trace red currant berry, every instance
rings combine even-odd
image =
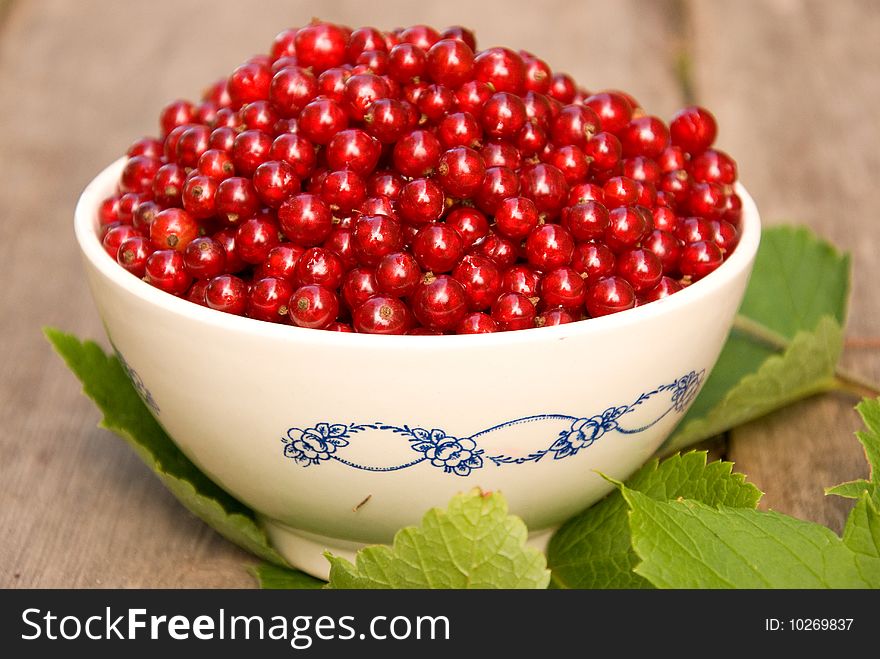
[[[175,161],[184,168],[196,168],[200,157],[209,147],[209,141],[211,130],[207,126],[196,125],[188,128],[182,132],[176,144],[175,152],[176,154]]]
[[[148,258],[146,262],[144,280],[153,286],[173,295],[181,295],[186,292],[192,281],[192,277],[187,273],[182,256],[179,251],[163,249],[152,253]]]
[[[223,246],[226,257],[225,264],[225,270],[229,273],[235,273],[241,271],[246,265],[240,256],[236,242],[237,228],[231,227],[217,232],[212,237]]]
[[[128,159],[122,172],[119,186],[120,192],[127,193],[127,192],[144,193],[151,190],[155,176],[161,165],[160,161],[156,158],[144,155],[136,155]]]
[[[248,62],[236,68],[228,79],[227,87],[233,109],[237,109],[247,103],[260,100],[266,100],[269,94],[272,77],[271,69],[254,62]]]
[[[570,267],[564,266],[552,270],[546,273],[541,280],[540,289],[540,296],[543,303],[547,308],[562,307],[574,313],[578,312],[583,306],[586,293],[586,284],[578,272]]]
[[[604,92],[587,97],[584,104],[591,108],[599,117],[603,130],[618,136],[629,123],[632,117],[633,109],[629,101],[622,95],[612,92]]]
[[[576,86],[574,81],[568,74],[562,73],[557,73],[552,76],[550,87],[547,92],[550,97],[563,104],[568,104],[573,102],[576,92]]]
[[[448,87],[441,85],[433,84],[425,87],[419,94],[416,105],[421,114],[424,118],[423,121],[428,122],[436,122],[440,120],[453,109],[455,102],[455,97],[452,91]]]
[[[273,132],[276,124],[280,118],[278,114],[269,103],[268,101],[256,101],[247,104],[240,109],[238,114],[239,118],[239,126],[246,130],[258,130],[269,133]]]
[[[715,243],[708,241],[701,241],[687,244],[682,253],[679,265],[681,273],[695,281],[703,278],[718,268],[723,261],[723,254],[720,249]]]
[[[460,335],[465,334],[472,334],[493,333],[498,331],[498,325],[489,314],[478,312],[474,312],[465,316],[455,329],[455,333]]]
[[[299,258],[306,250],[300,246],[290,243],[281,243],[270,250],[266,259],[255,269],[254,279],[271,278],[276,278],[294,282],[296,264]]]
[[[274,75],[270,84],[268,97],[274,109],[283,117],[287,118],[296,117],[302,110],[318,93],[318,86],[314,75],[308,70],[295,66],[279,69]]]
[[[630,284],[622,278],[614,276],[609,276],[588,285],[585,300],[588,313],[593,317],[603,316],[633,308],[636,302],[635,292]]]
[[[683,206],[687,201],[691,184],[689,174],[684,170],[676,170],[663,175],[659,183],[659,192],[661,191],[670,198],[674,206]]]
[[[294,288],[291,283],[283,279],[270,277],[257,280],[251,289],[247,306],[247,315],[252,318],[269,322],[284,323],[288,320],[288,305],[291,297],[294,292]]]
[[[335,321],[323,329],[327,331],[333,331],[345,333],[352,333],[355,331],[350,324]]]
[[[613,274],[616,260],[614,254],[604,243],[598,242],[578,243],[574,251],[571,266],[579,275],[589,281],[594,281]]]
[[[609,224],[609,214],[604,205],[594,201],[587,201],[564,209],[562,216],[562,223],[571,233],[574,240],[579,242],[598,239],[602,237]]]
[[[281,230],[287,238],[296,244],[305,247],[315,246],[327,239],[333,227],[333,218],[330,208],[317,195],[302,193],[290,197],[283,202],[278,210],[278,218]]]
[[[662,267],[664,273],[676,273],[678,270],[678,263],[684,246],[682,241],[671,233],[665,230],[655,229],[646,239],[642,241],[642,245],[645,249],[649,250],[660,260]]]
[[[525,105],[520,97],[508,92],[497,92],[490,97],[483,107],[481,118],[482,125],[487,135],[497,138],[509,139],[513,137],[522,129],[527,119]]]
[[[238,133],[233,127],[228,127],[223,126],[219,127],[215,127],[210,136],[208,144],[209,148],[224,151],[230,154],[234,144],[234,140]]]
[[[346,59],[350,62],[355,61],[359,55],[366,51],[380,50],[384,52],[387,48],[383,34],[375,28],[369,27],[363,27],[355,30],[349,35],[346,50]]]
[[[589,170],[590,162],[582,150],[572,144],[554,149],[547,160],[547,163],[556,167],[562,172],[566,182],[570,185],[574,184],[585,179]]]
[[[204,152],[200,158],[197,167],[198,172],[203,175],[220,181],[234,175],[235,171],[233,163],[229,153],[223,150],[213,148]]]
[[[336,320],[339,310],[339,300],[335,293],[328,289],[318,285],[305,285],[296,290],[290,298],[288,304],[288,312],[291,320],[296,326],[312,329],[321,329],[326,327]]]
[[[421,279],[422,273],[416,260],[411,254],[403,252],[396,252],[384,256],[379,262],[376,268],[375,275],[376,286],[381,293],[394,297],[406,297],[414,291]]]
[[[445,331],[451,331],[458,325],[467,313],[467,297],[463,286],[450,276],[441,275],[434,278],[430,277],[420,283],[411,297],[412,311],[419,323],[429,328]]]
[[[569,187],[562,172],[555,166],[543,163],[539,163],[520,170],[520,194],[533,200],[539,211],[548,218],[553,219],[559,214],[567,198]]]
[[[187,291],[182,295],[186,300],[204,307],[207,307],[207,303],[205,298],[207,287],[210,281],[204,280],[196,280],[191,285]]]
[[[645,292],[658,284],[664,271],[662,263],[658,257],[649,249],[633,249],[620,254],[616,263],[616,273],[630,284],[637,294]]]
[[[299,191],[300,183],[292,167],[287,162],[277,160],[265,162],[258,166],[253,175],[252,181],[255,191],[265,205],[271,208],[278,208],[290,195]]]
[[[622,176],[615,176],[607,180],[603,187],[604,196],[607,207],[612,209],[618,207],[632,205],[637,202],[639,193],[635,180]]]
[[[714,236],[714,231],[709,221],[701,217],[686,217],[679,220],[675,229],[675,235],[686,244],[697,242],[713,240]]]
[[[600,121],[595,112],[588,107],[575,105],[564,106],[552,123],[551,138],[556,146],[574,145],[583,150],[591,138],[601,130]]]
[[[604,204],[605,199],[603,187],[594,183],[583,182],[572,185],[568,196],[567,205],[571,206],[589,201],[594,201]]]
[[[185,210],[174,208],[170,208],[157,214],[150,226],[150,240],[158,250],[173,250],[182,252],[190,242],[198,236],[199,227],[195,219]]]
[[[485,257],[473,255],[467,255],[459,261],[452,274],[453,278],[463,286],[467,300],[468,308],[473,311],[478,311],[488,309],[502,291],[502,276],[495,262]]]
[[[421,226],[438,220],[442,215],[445,204],[444,194],[438,185],[431,179],[417,178],[403,186],[397,201],[400,216],[403,221],[414,226]]]
[[[362,177],[352,170],[344,169],[328,173],[321,185],[321,197],[330,206],[331,210],[339,210],[345,213],[357,208],[366,199],[366,185]]]
[[[197,219],[204,219],[214,216],[216,212],[215,198],[219,184],[217,179],[201,175],[190,176],[185,184],[182,196],[182,202],[185,210]]]
[[[142,236],[136,235],[130,237],[122,242],[117,249],[116,258],[117,262],[124,268],[139,278],[143,278],[145,274],[147,260],[154,251],[152,244],[149,240]]]
[[[644,293],[639,298],[639,302],[643,304],[665,298],[683,289],[682,285],[674,279],[664,276],[656,286]]]
[[[340,288],[342,299],[351,310],[355,310],[370,298],[379,294],[378,282],[376,281],[374,268],[364,267],[355,267],[346,273]]]
[[[480,52],[474,60],[473,73],[475,80],[486,83],[499,92],[509,92],[513,94],[520,94],[524,92],[525,74],[525,66],[521,57],[515,52],[506,48],[495,47]]]
[[[402,246],[403,239],[399,222],[389,217],[382,215],[363,215],[358,218],[352,231],[352,251],[360,264],[375,267],[385,255],[399,251]]]
[[[236,171],[243,176],[252,176],[259,165],[268,160],[273,140],[271,136],[261,131],[255,130],[248,130],[239,134],[235,139],[231,155]]]
[[[569,231],[560,225],[552,224],[545,224],[534,229],[529,235],[526,241],[525,251],[528,262],[535,267],[543,271],[570,264],[573,254],[574,242]]]
[[[270,251],[281,242],[278,233],[278,227],[276,223],[265,217],[257,216],[244,221],[238,227],[236,237],[236,244],[240,258],[247,263],[254,265],[259,264],[266,260]]]
[[[709,149],[694,157],[690,162],[690,174],[696,182],[707,182],[731,185],[736,181],[737,171],[735,162],[729,155],[719,150]]]
[[[476,51],[476,39],[472,31],[462,26],[450,26],[440,34],[440,39],[456,39],[467,44],[472,51]]]
[[[519,193],[520,181],[516,173],[507,167],[488,167],[480,187],[475,196],[475,201],[478,208],[488,215],[494,215],[503,200],[509,197],[515,196]]]
[[[513,240],[524,240],[539,223],[539,216],[536,204],[526,197],[509,197],[501,202],[496,211],[495,218],[495,230],[500,234]]]
[[[385,197],[392,200],[396,200],[405,184],[404,178],[390,171],[384,170],[376,172],[368,179],[367,184],[368,194],[372,197]]]
[[[323,286],[330,290],[335,290],[339,288],[345,275],[343,264],[335,252],[319,247],[314,247],[306,250],[297,261],[295,268],[295,281],[301,285],[313,284]]]
[[[348,34],[339,26],[327,23],[316,22],[298,30],[295,39],[296,57],[303,67],[311,67],[316,71],[320,72],[333,67],[339,66],[345,62],[348,42]]]
[[[659,156],[656,161],[661,171],[665,173],[686,168],[687,163],[687,159],[681,148],[676,146],[668,146]]]
[[[408,126],[408,112],[402,101],[391,98],[383,98],[375,101],[368,108],[364,118],[366,129],[372,136],[384,144],[392,144],[402,137]]]
[[[733,225],[724,220],[713,220],[709,222],[712,232],[712,241],[721,249],[724,254],[729,254],[739,242],[739,232]]]
[[[405,334],[411,325],[410,314],[405,304],[395,297],[372,296],[355,309],[352,316],[352,324],[355,330],[360,333],[395,335]]]
[[[610,171],[614,169],[620,161],[622,156],[622,147],[620,141],[610,132],[603,131],[595,134],[587,143],[584,149],[586,156],[590,158],[592,166],[597,170]]]
[[[425,51],[414,45],[407,43],[403,43],[393,47],[389,52],[388,67],[388,77],[402,84],[409,83],[418,78],[424,73],[426,66],[426,58]]]
[[[606,244],[615,252],[621,252],[636,247],[651,229],[645,216],[632,207],[619,207],[612,209],[609,213],[609,224],[604,237]]]
[[[448,195],[457,198],[464,198],[472,196],[481,185],[485,172],[485,167],[479,153],[465,146],[459,146],[445,151],[440,158],[437,168],[437,180]]]
[[[412,244],[412,252],[421,270],[437,273],[445,273],[451,271],[464,253],[464,245],[461,237],[456,230],[444,224],[430,224],[420,229]]]
[[[669,144],[669,133],[664,123],[658,118],[651,116],[641,116],[630,121],[628,125],[621,131],[620,136],[624,157],[643,156],[651,158],[657,158]]]
[[[426,63],[428,75],[437,83],[453,88],[457,87],[469,80],[474,66],[474,53],[471,47],[464,42],[456,39],[443,39],[435,43],[427,52]]]
[[[231,223],[236,224],[254,214],[259,207],[259,199],[250,179],[241,177],[231,177],[219,182],[215,196],[215,209],[217,213]]]
[[[120,198],[117,210],[117,221],[123,224],[132,225],[134,221],[134,217],[140,204],[148,200],[147,195],[140,193],[126,193]]]
[[[717,124],[713,115],[707,110],[698,106],[692,106],[683,109],[676,113],[671,122],[669,127],[672,144],[693,155],[699,154],[709,148],[715,140],[717,133]]]
[[[210,279],[224,273],[226,264],[226,254],[222,245],[216,240],[210,237],[200,237],[195,239],[187,245],[183,253],[184,263],[188,272],[196,279]]]
[[[102,240],[102,244],[105,250],[112,258],[116,259],[120,245],[125,241],[132,237],[141,236],[140,232],[132,226],[128,225],[120,225],[112,228],[105,234]]]
[[[403,30],[399,35],[401,42],[412,44],[427,52],[440,38],[440,35],[435,29],[425,25],[416,25]]]
[[[99,221],[102,226],[118,222],[118,214],[120,199],[119,195],[114,195],[103,200],[99,208]]]
[[[368,73],[364,74],[352,75],[346,82],[343,97],[344,106],[353,120],[360,121],[364,119],[370,106],[379,99],[388,98],[390,94],[389,86],[383,77]]]
[[[431,173],[438,162],[441,154],[440,142],[431,132],[423,130],[415,130],[404,136],[395,144],[393,151],[393,160],[395,169],[402,175],[412,177],[423,176]]]
[[[160,126],[162,135],[166,136],[172,132],[176,127],[189,124],[194,120],[194,106],[189,101],[183,100],[177,100],[164,107],[160,114]]]
[[[464,242],[465,248],[469,248],[475,243],[485,237],[489,232],[489,223],[484,214],[476,209],[468,207],[461,207],[453,209],[446,217],[445,220],[446,225],[452,227],[461,235]]]
[[[493,94],[495,90],[486,83],[477,80],[473,80],[463,84],[455,93],[457,109],[461,112],[466,112],[475,117],[479,117],[486,102]]]
[[[301,112],[298,118],[298,126],[302,135],[312,143],[322,145],[328,144],[334,135],[348,127],[348,114],[336,101],[319,98],[307,104]]]
[[[535,328],[536,310],[530,299],[519,293],[502,293],[492,306],[491,317],[497,323],[499,331],[507,331]]]
[[[499,268],[503,270],[510,267],[517,259],[519,255],[519,246],[510,240],[495,233],[490,231],[483,239],[475,243],[468,253],[486,257],[494,261]]]
[[[480,152],[480,154],[486,167],[505,167],[516,171],[521,166],[522,155],[516,146],[506,141],[490,141],[484,145]]]

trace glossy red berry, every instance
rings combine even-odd
[[[265,162],[258,166],[253,175],[252,180],[254,188],[262,203],[271,208],[278,208],[284,200],[294,193],[299,191],[300,183],[293,169],[287,162],[279,160]]]
[[[461,112],[467,112],[476,117],[480,116],[483,106],[496,90],[486,83],[478,80],[474,80],[464,83],[455,93],[457,109]]]
[[[723,260],[723,254],[718,246],[714,242],[706,241],[701,241],[688,244],[684,247],[679,263],[680,272],[695,281],[703,278],[718,268]]]
[[[515,94],[501,91],[494,94],[483,104],[481,119],[482,127],[487,135],[494,138],[509,139],[513,137],[520,131],[527,121],[526,108],[521,98]]]
[[[393,144],[406,132],[408,125],[408,114],[407,109],[401,101],[393,98],[381,98],[369,105],[363,119],[368,133],[384,144]]]
[[[402,177],[388,170],[384,170],[376,172],[367,179],[367,188],[368,194],[372,197],[385,197],[391,200],[396,200],[400,193],[406,182]]]
[[[485,166],[479,153],[465,146],[459,146],[445,151],[440,157],[436,171],[436,179],[446,193],[451,197],[460,198],[470,197],[479,189],[485,174]]]
[[[498,325],[490,315],[480,312],[473,312],[465,316],[455,329],[455,334],[474,334],[493,333],[499,331]]]
[[[232,224],[236,224],[256,213],[259,207],[259,199],[250,179],[242,177],[231,177],[220,182],[215,195],[215,211],[228,222]]]
[[[645,216],[632,207],[619,207],[609,211],[609,225],[605,232],[604,239],[607,245],[615,252],[619,252],[636,247],[651,229]]]
[[[560,225],[554,224],[545,224],[534,229],[529,235],[526,241],[525,251],[528,262],[540,270],[548,270],[570,264],[574,249],[574,241],[569,231]]]
[[[736,165],[732,158],[724,152],[719,150],[708,149],[692,159],[689,164],[689,171],[694,180],[698,182],[707,182],[731,185],[736,181],[737,175]]]
[[[502,293],[492,306],[491,317],[497,324],[499,331],[508,331],[534,328],[537,313],[534,305],[530,299],[520,293]]]
[[[200,174],[217,180],[218,182],[235,174],[234,164],[228,152],[220,149],[211,148],[203,153],[198,162],[197,169]]]
[[[112,258],[116,259],[120,245],[130,238],[141,235],[139,231],[130,225],[119,225],[109,229],[102,239],[102,244],[105,250]]]
[[[209,147],[209,141],[211,130],[207,126],[196,125],[188,128],[180,134],[175,146],[175,162],[185,168],[196,168],[200,157]]]
[[[376,286],[382,294],[394,297],[406,297],[412,293],[421,280],[422,272],[416,259],[411,254],[404,252],[397,252],[385,255],[379,262],[376,268],[375,275]]]
[[[223,246],[216,240],[210,237],[200,237],[195,239],[187,245],[183,253],[184,263],[188,272],[196,279],[210,279],[224,273],[226,266],[226,254]]]
[[[430,224],[420,229],[412,243],[411,248],[416,261],[422,270],[432,272],[436,274],[450,272],[464,253],[464,244],[462,238],[455,229],[444,224]]]
[[[119,188],[121,192],[145,193],[151,190],[155,176],[161,165],[161,163],[158,158],[145,155],[136,155],[129,158],[124,167],[121,175]]]
[[[393,151],[393,160],[395,169],[402,175],[412,177],[424,176],[432,172],[439,160],[441,153],[440,141],[431,132],[424,130],[414,130],[400,139],[395,145]]]
[[[435,278],[431,277],[424,280],[419,284],[410,299],[412,310],[418,322],[429,328],[445,331],[453,331],[467,313],[467,299],[465,291],[462,285],[450,276],[440,275]]]
[[[291,320],[296,326],[312,329],[321,329],[326,327],[336,320],[339,310],[339,301],[337,295],[332,291],[322,286],[316,285],[305,285],[297,289],[290,298],[288,304],[288,312]]]
[[[717,135],[717,124],[713,115],[707,109],[697,106],[691,106],[677,112],[670,123],[669,129],[672,144],[693,155],[699,154],[709,148],[713,143]]]
[[[192,282],[192,278],[186,270],[181,252],[173,250],[164,249],[153,252],[147,259],[145,267],[144,281],[168,293],[175,295],[181,295],[186,292]]]
[[[303,67],[311,67],[318,72],[341,65],[345,62],[348,42],[348,35],[341,27],[327,23],[317,22],[299,29],[295,38],[295,47],[297,60]]]
[[[272,73],[270,68],[255,62],[248,62],[236,68],[230,76],[227,83],[227,87],[233,109],[238,109],[243,105],[255,101],[268,99],[272,77]]]
[[[346,213],[360,206],[366,198],[366,184],[363,178],[353,170],[345,169],[329,172],[321,183],[320,194],[324,201],[330,206],[331,210]]]
[[[562,216],[562,223],[571,233],[574,240],[579,242],[600,239],[609,225],[609,214],[605,206],[595,201],[588,201],[564,208]]]
[[[543,163],[539,163],[520,170],[520,194],[531,199],[537,207],[539,212],[551,219],[558,216],[567,198],[569,187],[562,172],[555,166]]]
[[[312,143],[321,145],[328,144],[334,135],[348,127],[348,115],[338,102],[328,99],[316,99],[306,105],[301,112],[298,118],[298,126],[302,135]]]
[[[248,178],[253,175],[258,166],[269,159],[269,154],[273,140],[269,134],[258,130],[246,130],[238,135],[234,140],[231,156],[237,173]]]
[[[276,223],[266,217],[257,216],[246,220],[239,225],[236,234],[236,245],[240,258],[247,263],[254,265],[261,263],[267,258],[270,251],[281,242],[278,233],[278,227]]]
[[[495,218],[495,230],[500,234],[513,240],[524,240],[534,228],[538,226],[540,220],[538,210],[533,201],[525,197],[509,197],[501,202],[496,211]]]
[[[519,169],[522,161],[522,155],[518,148],[509,142],[500,140],[492,140],[483,145],[480,154],[486,167],[504,167],[514,170]]]
[[[237,229],[234,227],[229,227],[215,233],[212,237],[223,246],[226,260],[226,266],[225,268],[227,272],[239,272],[246,266],[245,262],[241,259],[236,241]]]
[[[733,225],[724,220],[711,220],[710,225],[712,232],[712,241],[721,249],[723,253],[728,254],[735,248],[739,241],[739,232]]]
[[[552,78],[550,86],[547,93],[550,97],[563,104],[569,104],[574,100],[576,92],[576,86],[574,80],[567,73],[555,73]]]
[[[665,298],[683,289],[682,285],[674,279],[664,276],[656,286],[642,294],[639,298],[639,302],[643,304]]]
[[[709,221],[701,217],[686,217],[680,219],[677,224],[674,232],[677,237],[685,243],[691,243],[712,240],[714,237],[714,231]]]
[[[244,315],[248,305],[248,286],[241,278],[225,273],[210,280],[205,291],[205,298],[207,306],[216,310],[236,315]]]
[[[352,119],[359,121],[364,119],[371,105],[376,101],[390,96],[390,89],[387,82],[383,77],[368,73],[353,75],[346,81],[343,96],[344,106]]]
[[[622,176],[615,176],[607,180],[603,187],[604,197],[606,206],[611,209],[623,206],[633,205],[637,202],[639,194],[638,188],[635,180]]]
[[[291,282],[295,281],[295,269],[298,259],[306,251],[303,247],[290,243],[281,243],[270,250],[266,258],[255,270],[254,279],[271,278],[284,279]]]
[[[433,222],[439,219],[443,213],[445,201],[443,192],[433,179],[417,178],[404,185],[397,200],[399,214],[401,219],[410,225],[419,226]]]
[[[587,106],[567,105],[561,109],[559,114],[552,123],[551,138],[556,146],[574,145],[583,150],[591,138],[601,130],[600,120],[594,111]]]
[[[268,98],[276,112],[285,118],[296,117],[301,111],[318,93],[317,81],[313,73],[298,66],[290,66],[281,69],[274,74],[270,84]]]
[[[400,83],[409,83],[418,78],[424,73],[426,66],[426,55],[424,50],[412,44],[403,43],[393,47],[389,52],[388,67],[388,74],[390,78]]]
[[[149,239],[139,235],[133,235],[120,243],[115,256],[117,262],[124,268],[139,278],[143,278],[145,274],[147,260],[154,251],[152,244]]]
[[[399,251],[402,246],[403,238],[399,222],[389,217],[382,215],[363,215],[356,220],[352,232],[352,250],[359,263],[363,265],[375,267],[385,255]]]
[[[586,292],[586,285],[584,280],[576,270],[566,265],[549,271],[542,277],[540,285],[540,297],[546,308],[562,307],[574,313],[579,312],[584,303]]]
[[[504,269],[508,268],[516,261],[520,254],[520,250],[519,245],[512,242],[511,240],[490,231],[485,238],[476,242],[471,248],[469,253],[486,257],[494,261],[499,268]]]
[[[641,116],[630,121],[628,125],[619,134],[624,157],[643,156],[651,158],[657,158],[669,144],[669,132],[664,123],[656,117],[650,116]]]
[[[522,264],[518,264],[508,268],[503,273],[501,283],[501,288],[502,292],[508,292],[519,293],[530,298],[537,297],[539,293],[542,274],[530,265]]]
[[[272,277],[258,279],[251,288],[248,300],[246,312],[249,317],[269,322],[282,323],[287,322],[289,309],[288,305],[294,290],[293,286],[288,280]]]
[[[331,290],[337,290],[341,285],[345,275],[343,264],[335,252],[321,247],[314,247],[306,250],[296,262],[294,280],[301,285],[312,284],[323,286]]]
[[[536,327],[548,327],[571,323],[576,321],[579,317],[573,315],[568,311],[563,308],[555,308],[543,312],[536,317],[535,321]]]
[[[177,208],[170,208],[157,214],[150,226],[150,240],[158,250],[171,250],[182,252],[190,242],[198,236],[199,226],[195,219],[187,211]]]
[[[468,255],[461,259],[455,267],[452,274],[453,278],[461,284],[465,292],[468,308],[473,311],[487,310],[497,298],[502,289],[502,277],[499,269],[495,262],[485,257],[473,255]]]
[[[376,281],[374,268],[366,267],[355,267],[347,272],[344,277],[340,288],[340,292],[343,300],[350,310],[355,310],[368,299],[379,294],[378,282]]]
[[[673,234],[665,230],[655,229],[642,242],[642,246],[646,249],[651,251],[660,261],[664,273],[677,273],[679,260],[684,246],[683,242]]]
[[[588,285],[585,300],[586,307],[590,316],[595,317],[603,316],[633,308],[636,303],[635,293],[631,285],[621,277],[609,276]]]
[[[454,209],[446,216],[445,223],[456,230],[461,235],[464,242],[465,248],[469,248],[475,243],[485,237],[489,232],[489,223],[485,215],[478,210],[470,207],[463,206]]]
[[[616,260],[613,252],[602,242],[577,243],[572,258],[571,267],[580,275],[588,281],[594,281],[613,274]]]
[[[278,217],[280,228],[286,237],[296,244],[305,247],[315,246],[323,242],[329,235],[333,226],[332,214],[329,206],[317,195],[302,193],[287,198],[278,209]]]
[[[474,53],[471,47],[463,41],[456,39],[442,39],[433,44],[427,52],[426,61],[427,73],[434,82],[453,88],[457,87],[470,79],[474,66]]]
[[[184,186],[183,193],[181,198],[184,209],[196,219],[205,219],[213,216],[217,213],[215,200],[219,184],[218,180],[208,176],[196,175],[189,178]]]
[[[164,107],[160,114],[160,127],[162,135],[166,136],[179,126],[191,123],[194,119],[194,107],[191,102],[184,100],[176,100]]]
[[[410,313],[405,304],[397,298],[382,296],[371,296],[354,310],[352,317],[352,324],[355,331],[361,333],[394,335],[405,334],[411,325]]]
[[[495,47],[480,52],[475,58],[473,72],[475,79],[490,85],[497,91],[509,92],[515,94],[522,94],[525,90],[525,66],[521,56],[509,49],[505,48]]]
[[[576,146],[568,145],[553,150],[547,159],[547,163],[556,167],[561,171],[567,184],[571,185],[584,180],[589,170],[590,162],[584,152]]]
[[[663,266],[659,258],[650,249],[633,249],[621,253],[616,260],[616,274],[628,282],[637,294],[643,293],[657,285],[664,272]]]

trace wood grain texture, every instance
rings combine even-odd
[[[742,181],[754,196],[766,223],[803,222],[854,255],[854,275],[849,332],[863,337],[880,335],[880,260],[875,256],[880,242],[876,205],[876,174],[880,169],[880,127],[875,110],[880,102],[878,78],[880,7],[876,2],[834,2],[787,0],[753,0],[734,2],[689,2],[693,33],[692,57],[697,98],[716,114],[721,128],[718,145],[737,157]],[[824,498],[821,487],[866,474],[864,457],[852,434],[861,426],[850,397],[834,395],[806,401],[732,432],[727,455],[765,491],[764,506],[841,529],[850,505],[837,497]],[[880,354],[874,349],[846,353],[843,364],[864,376],[880,380]]]
[[[673,30],[668,3],[550,1],[545,3],[449,0],[440,3],[271,0],[257,3],[166,0],[138,3],[109,0],[32,0],[14,2],[0,29],[0,118],[4,208],[0,231],[0,260],[6,274],[0,293],[0,373],[0,587],[251,587],[254,583],[241,566],[251,560],[181,508],[124,444],[95,426],[99,416],[40,335],[40,326],[52,324],[86,337],[103,337],[102,327],[88,296],[72,234],[72,211],[79,192],[98,170],[122,153],[134,138],[154,132],[160,104],[175,97],[194,97],[208,81],[226,73],[252,53],[264,51],[279,28],[305,22],[315,15],[356,25],[373,24],[384,27],[421,22],[438,25],[461,23],[475,28],[482,45],[512,44],[539,52],[553,66],[564,67],[586,85],[622,87],[637,95],[646,106],[667,117],[680,103],[672,71]]]

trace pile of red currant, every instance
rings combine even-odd
[[[484,333],[562,324],[621,311],[671,295],[718,268],[737,243],[742,202],[735,192],[736,162],[712,146],[718,128],[712,114],[698,106],[682,109],[667,126],[624,91],[587,92],[530,53],[497,47],[477,52],[473,33],[458,26],[440,32],[424,25],[386,32],[317,22],[278,34],[268,55],[254,56],[207,90],[199,104],[175,100],[160,113],[161,139],[141,138],[130,147],[117,192],[100,206],[103,245],[122,267],[157,288],[210,308],[260,320],[335,331],[394,334]]]

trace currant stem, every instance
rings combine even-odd
[[[789,339],[762,324],[742,315],[736,315],[733,326],[735,330],[761,342],[773,349],[781,352],[787,349],[791,343]],[[875,398],[880,396],[880,385],[847,370],[837,367],[833,378],[834,388],[860,398]]]

